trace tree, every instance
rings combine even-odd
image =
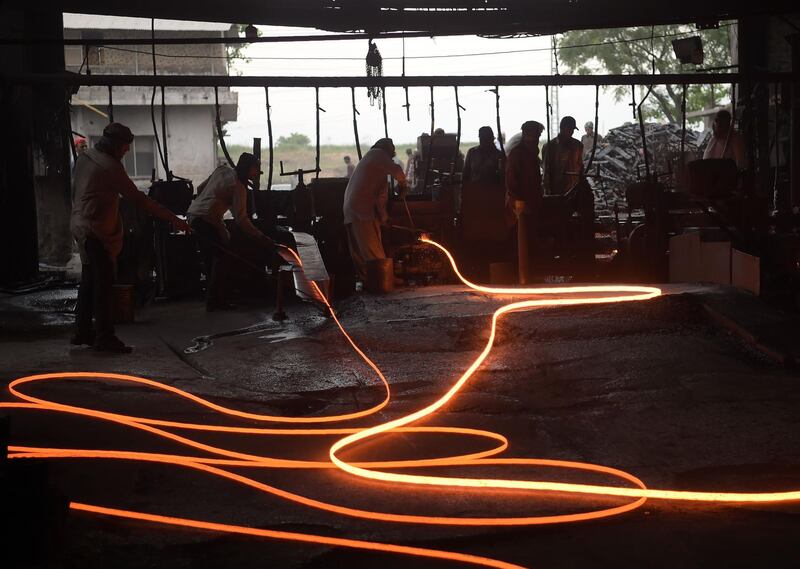
[[[278,137],[277,146],[299,146],[301,147],[308,146],[311,142],[310,138],[302,133],[297,133],[295,132],[286,137],[282,136]]]
[[[697,32],[693,26],[682,25],[570,31],[562,35],[557,41],[559,63],[573,73],[580,74],[608,73],[613,74],[643,74],[662,73],[686,72],[688,66],[681,64],[673,53],[672,40],[695,33],[702,36],[705,56],[704,67],[730,66],[731,57],[730,50],[729,25],[724,24],[718,28]],[[649,119],[666,119],[673,124],[681,121],[682,87],[674,85],[655,86],[652,93],[643,106],[644,116]],[[729,96],[729,88],[724,86],[698,85],[689,87],[687,94],[687,113],[716,107],[722,99]],[[630,86],[613,87],[617,101],[630,97]]]
[[[234,62],[238,61],[242,63],[250,63],[251,59],[244,54],[247,44],[235,43],[237,44],[226,44],[225,49],[227,66],[229,70],[234,66]],[[238,36],[245,34],[245,31],[248,25],[242,24],[235,25],[231,26],[236,30]],[[262,34],[261,29],[256,28],[256,34],[259,38]],[[236,70],[236,75],[242,75],[242,70]]]

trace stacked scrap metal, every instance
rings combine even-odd
[[[605,137],[603,143],[599,143],[590,175],[595,176],[599,172],[600,176],[589,178],[595,194],[596,213],[601,216],[611,215],[615,203],[625,204],[625,188],[632,182],[644,179],[646,172],[641,130],[638,123],[629,123],[610,130]],[[681,168],[680,152],[681,148],[681,125],[646,123],[645,128],[651,174],[657,175],[660,182],[664,183],[667,188],[675,188],[677,175]],[[709,133],[702,133],[687,129],[685,137],[685,163],[700,157],[709,137]]]

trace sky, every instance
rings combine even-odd
[[[412,38],[405,40],[406,75],[547,75],[551,73],[550,37],[495,39],[468,36],[464,37]],[[366,39],[342,41],[250,44],[243,52],[251,61],[237,61],[230,72],[243,75],[365,76]],[[310,88],[270,88],[274,139],[297,131],[315,139],[314,90]],[[411,120],[406,120],[405,97],[402,88],[388,88],[386,94],[389,135],[398,143],[412,143],[419,134],[430,130],[429,87],[409,88]],[[320,90],[321,144],[349,144],[354,142],[350,88],[325,88]],[[508,138],[527,120],[546,121],[545,87],[501,87],[501,125]],[[253,137],[267,138],[264,88],[234,88],[239,94],[238,120],[225,126],[230,143],[251,145]],[[462,141],[476,141],[478,129],[485,124],[495,128],[495,95],[487,90],[493,86],[488,81],[486,87],[460,87],[459,97],[462,108]],[[591,86],[570,86],[558,88],[559,116],[573,115],[581,128],[586,121],[594,120],[595,87]],[[382,112],[377,105],[370,106],[365,88],[356,89],[359,133],[363,146],[383,136]],[[612,94],[601,90],[599,130],[603,134],[610,128],[634,120],[628,101],[615,102]],[[449,132],[456,131],[456,111],[453,87],[441,87],[434,90],[435,124]],[[401,39],[384,39],[375,41],[384,59],[383,75],[402,75],[402,62],[398,59],[404,53]],[[260,26],[263,36],[326,33],[300,28]],[[521,51],[521,53],[428,59],[414,59],[420,56],[494,52]],[[351,60],[289,60],[257,58],[355,58]]]

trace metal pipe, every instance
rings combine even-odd
[[[266,108],[267,116],[267,126],[269,150],[269,161],[267,185],[267,190],[271,192],[274,172],[274,151],[273,136],[271,116],[271,107],[269,99],[269,87],[265,87]]]
[[[546,121],[547,143],[549,144],[551,137],[551,106],[549,96],[549,87],[545,85],[545,91],[546,113]]]
[[[432,160],[433,140],[433,136],[435,128],[435,110],[434,91],[434,87],[430,85],[430,108],[431,118],[430,133],[428,141],[428,148],[425,166],[424,189],[427,189],[430,176],[430,171]]]
[[[351,87],[352,108],[353,114],[353,126],[354,132],[355,142],[357,153],[359,160],[363,159],[362,158],[362,152],[360,144],[358,128],[357,116],[360,114],[356,106],[355,91],[355,87]]]
[[[685,84],[683,87],[681,107],[682,120],[681,143],[681,161],[682,167],[684,164],[684,156],[685,150],[686,132],[687,110],[687,87]]]
[[[742,75],[738,73],[724,74],[660,74],[655,76],[642,74],[626,75],[562,75],[555,77],[548,75],[492,76],[386,76],[378,78],[362,77],[318,77],[195,75],[90,75],[63,72],[8,75],[0,76],[0,84],[10,85],[25,84],[61,83],[67,86],[147,86],[188,87],[290,87],[312,88],[317,87],[437,87],[498,85],[503,86],[572,86],[667,85],[696,85],[727,84],[741,81]],[[790,82],[799,80],[800,72],[752,73],[749,77],[752,82]]]
[[[501,124],[500,107],[500,96],[499,85],[496,85],[494,89],[496,102],[496,122],[498,133],[498,139],[500,147],[501,152],[505,155],[505,145],[504,136],[502,132]]]
[[[586,172],[589,172],[593,164],[595,158],[598,136],[599,110],[599,93],[600,87],[596,85],[595,109],[595,113],[594,132],[592,148],[590,158],[588,164],[586,168]]]
[[[113,88],[110,84],[108,87],[108,99],[109,97],[108,112],[109,122],[112,123],[114,122],[113,105]]]
[[[316,143],[315,148],[316,152],[315,157],[315,179],[319,179],[320,161],[320,112],[321,110],[319,96],[319,87],[315,87],[315,91],[316,113],[315,111],[316,134]]]
[[[167,133],[166,113],[165,94],[165,87],[162,85],[160,89],[161,93],[161,112],[163,156],[164,162],[165,174],[168,181],[171,181],[173,177],[169,164]]]
[[[233,37],[182,37],[160,38],[155,43],[159,45],[231,45],[265,43],[318,42],[375,39],[430,38],[431,32],[389,32],[380,34],[370,33],[355,33],[320,35],[270,36],[253,38]],[[61,39],[45,38],[1,38],[0,45],[54,45],[75,46],[150,45],[150,40],[139,38],[65,38]],[[460,32],[455,34],[437,33],[436,36],[457,35],[472,35],[466,32]]]
[[[460,152],[460,148],[462,131],[462,126],[461,111],[466,109],[460,105],[459,98],[458,86],[454,86],[455,102],[456,106],[457,120],[456,147],[455,154],[453,162],[454,166],[454,170],[458,161],[458,157]]]
[[[215,94],[216,123],[217,133],[220,145],[220,146],[227,161],[231,167],[236,167],[228,151],[224,138],[221,121],[219,99],[217,86],[214,90]]]
[[[650,162],[646,137],[646,130],[643,115],[642,108],[645,102],[651,93],[654,86],[650,85],[647,92],[640,102],[637,108],[640,128],[643,146],[643,150],[645,165],[646,180],[650,182],[651,178]]]
[[[386,100],[386,92],[385,87],[381,87],[382,111],[384,127],[385,138],[389,138],[388,127],[387,107]]]

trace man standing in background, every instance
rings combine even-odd
[[[462,183],[476,182],[490,184],[502,182],[504,176],[503,153],[495,146],[495,138],[492,128],[488,126],[479,128],[479,145],[469,149],[465,158],[462,179]]]
[[[349,249],[357,272],[363,281],[366,277],[366,266],[368,261],[387,258],[382,244],[381,225],[388,223],[388,190],[387,175],[395,179],[400,186],[401,196],[408,191],[406,177],[401,166],[393,162],[396,153],[393,141],[388,137],[376,142],[358,164],[346,188],[343,207],[344,221],[348,236]]]
[[[355,171],[355,165],[353,164],[350,156],[346,155],[343,159],[346,166],[346,178],[350,179]]]
[[[583,174],[583,159],[584,145],[572,136],[577,129],[575,118],[566,115],[561,121],[559,135],[544,146],[543,151],[543,163],[544,167],[543,180],[543,187],[546,195],[564,195],[577,185]]]

